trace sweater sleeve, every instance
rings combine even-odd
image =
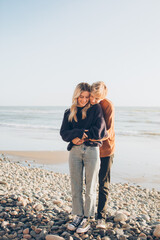
[[[107,131],[105,121],[104,119],[102,110],[100,105],[99,104],[95,104],[97,105],[94,105],[93,109],[91,109],[95,112],[94,113],[93,121],[91,126],[86,133],[87,134],[89,139],[93,139],[100,140],[105,137],[107,137]]]
[[[67,142],[69,142],[73,140],[73,139],[77,137],[81,139],[83,135],[84,131],[84,129],[82,129],[74,128],[73,130],[72,125],[68,120],[69,115],[70,111],[68,110],[66,110],[64,114],[63,120],[62,123],[60,130],[60,134],[63,140]]]
[[[112,103],[109,103],[111,104],[107,104],[109,105],[105,107],[102,107],[102,112],[103,110],[104,117],[106,124],[107,128],[107,132],[108,136],[103,138],[102,141],[104,141],[108,139],[108,138],[112,138],[112,137],[114,134],[114,115],[115,113],[114,108]]]

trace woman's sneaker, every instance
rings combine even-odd
[[[84,217],[76,216],[71,223],[69,223],[67,227],[69,229],[67,230],[74,231],[75,231],[81,222],[83,218]]]
[[[98,219],[98,224],[97,222],[96,228],[105,229],[106,227],[105,220],[103,219]]]
[[[83,218],[83,219],[76,231],[78,233],[84,233],[88,231],[90,227],[90,223],[88,219],[89,218]]]

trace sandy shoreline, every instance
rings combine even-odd
[[[0,154],[4,154],[7,156],[16,158],[17,156],[20,161],[29,160],[37,162],[35,163],[42,164],[60,164],[65,163],[68,161],[68,157],[69,153],[66,151],[6,151],[0,150]]]

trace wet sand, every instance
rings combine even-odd
[[[115,156],[112,167],[111,172],[111,182],[116,183],[128,183],[136,185],[141,185],[142,187],[146,187],[151,189],[154,188],[160,191],[160,185],[159,166],[152,163],[149,158],[144,158],[142,152],[141,155],[142,157],[140,161],[135,164],[134,161],[136,158],[133,153],[128,159],[129,154],[122,147],[123,145],[121,144],[121,151],[123,151],[123,155],[121,152]],[[27,166],[40,168],[52,171],[54,172],[65,173],[69,174],[69,168],[68,163],[69,151],[6,151],[0,150],[0,155],[3,154],[7,157],[12,161],[21,163],[23,166]],[[154,154],[157,156],[157,153]],[[137,147],[136,145],[136,149],[138,149]]]
[[[12,158],[16,159],[17,158],[21,161],[28,160],[36,162],[38,164],[44,164],[48,165],[55,164],[60,164],[65,163],[68,161],[68,157],[69,153],[66,151],[0,151],[0,154],[4,154],[12,159]]]

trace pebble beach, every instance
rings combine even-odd
[[[9,158],[2,154],[0,158],[0,240],[12,239],[19,240],[33,239],[40,240],[61,240],[65,239],[70,240],[93,239],[102,240],[119,239],[123,240],[128,239],[132,240],[137,239],[160,239],[160,192],[155,189],[149,189],[131,185],[127,183],[112,183],[110,187],[110,192],[106,225],[106,230],[96,229],[96,221],[91,219],[91,228],[86,234],[78,234],[67,229],[67,224],[74,218],[71,214],[72,204],[70,184],[70,178],[68,174],[57,173],[43,169],[37,168],[33,168],[28,162],[28,166],[24,166],[20,163],[12,162]]]

